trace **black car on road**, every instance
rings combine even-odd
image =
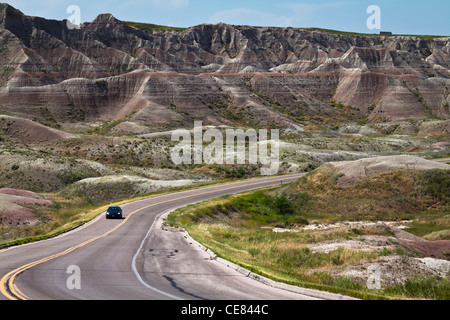
[[[120,207],[116,206],[112,206],[108,208],[106,212],[106,218],[108,219],[113,218],[122,219],[122,210]]]

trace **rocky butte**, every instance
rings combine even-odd
[[[449,119],[450,87],[450,37],[389,36],[350,34],[309,29],[237,26],[222,24],[211,25],[205,24],[183,29],[146,28],[139,24],[121,21],[109,14],[101,14],[92,22],[82,24],[80,29],[68,30],[66,22],[28,16],[7,4],[0,4],[0,105],[3,113],[38,120],[50,117],[60,123],[122,119],[128,116],[130,121],[165,125],[174,128],[200,120],[209,125],[231,124],[236,120],[256,126],[268,125],[297,128],[304,117],[333,116],[338,109],[344,109],[356,116],[366,116],[368,120],[380,119],[391,121],[437,117],[443,119]]]

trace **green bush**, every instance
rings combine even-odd
[[[275,224],[276,225],[303,224],[308,224],[308,221],[297,212],[293,203],[286,196],[282,195],[275,196],[263,191],[257,191],[257,192],[235,197],[222,203],[203,207],[197,209],[194,214],[190,216],[191,222],[197,223],[206,218],[221,214],[226,215],[232,212],[240,213],[246,219],[254,223],[265,225]],[[301,204],[309,200],[309,196],[304,195],[300,195],[298,200]]]
[[[439,201],[444,201],[442,200],[448,201],[450,198],[450,170],[430,170],[424,172],[423,178],[425,181],[424,185],[426,186],[424,190],[426,194]]]

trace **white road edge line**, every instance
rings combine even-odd
[[[137,269],[136,265],[136,261],[147,239],[151,233],[154,229],[156,225],[162,217],[162,216],[167,215],[179,208],[177,207],[168,209],[160,213],[156,216],[154,221],[142,241],[139,247],[132,260],[132,269],[139,282],[146,287],[161,294],[173,299],[178,300],[186,300],[176,296],[163,291],[153,287],[143,280]],[[182,206],[182,207],[186,206],[190,204],[197,203],[197,200],[189,203]],[[212,251],[208,250],[210,254],[215,255]],[[191,238],[195,244],[198,242]],[[190,237],[187,231],[184,232]],[[300,177],[296,177],[291,179],[296,179]],[[200,248],[204,246],[200,244]],[[199,201],[202,202],[204,201]]]
[[[137,251],[133,258],[132,263],[132,268],[135,275],[141,284],[150,289],[168,297],[177,300],[185,300],[181,298],[163,291],[153,287],[143,280],[137,269],[136,265],[136,261],[138,256],[142,249],[148,237],[153,230],[160,217],[164,214],[168,212],[173,210],[174,209],[169,209],[159,214],[155,219],[151,227],[148,231],[141,243],[140,246]]]

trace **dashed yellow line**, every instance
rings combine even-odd
[[[271,182],[275,180],[289,180],[300,177],[301,175],[297,177],[278,177],[271,179],[264,179],[264,181],[260,181],[247,184],[227,188],[219,190],[215,190],[181,197],[174,199],[163,201],[143,207],[129,214],[122,222],[112,229],[101,235],[90,239],[68,249],[64,251],[27,264],[9,272],[0,281],[0,292],[10,300],[30,300],[30,298],[20,291],[14,283],[17,276],[27,270],[45,262],[52,260],[65,255],[77,249],[85,246],[97,240],[107,236],[122,226],[136,213],[154,206],[166,203],[184,199],[216,192],[230,190],[240,188],[244,186],[249,186]]]

